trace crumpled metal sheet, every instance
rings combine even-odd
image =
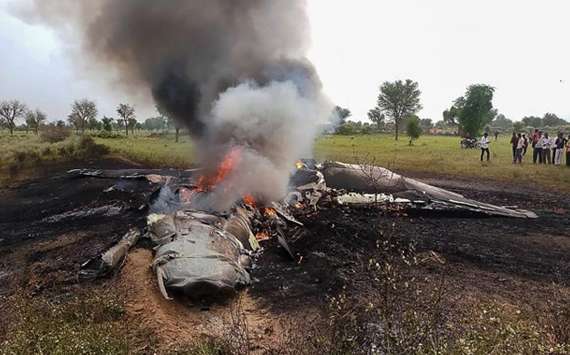
[[[149,230],[155,234],[154,240],[158,242],[154,261],[152,266],[157,278],[160,290],[165,298],[170,299],[173,294],[185,295],[193,299],[211,298],[225,298],[234,294],[251,283],[251,278],[247,270],[251,265],[251,260],[247,249],[234,233],[240,233],[247,234],[245,227],[249,228],[248,222],[244,221],[241,216],[237,215],[225,221],[214,216],[198,212],[188,211],[178,211],[175,215],[150,218]]]
[[[134,228],[129,231],[119,242],[102,254],[88,261],[82,265],[79,274],[79,278],[82,280],[92,280],[106,276],[115,271],[120,269],[123,265],[130,249],[139,241],[141,234],[138,229]]]
[[[195,174],[201,170],[199,169],[178,170],[168,169],[135,169],[113,170],[91,169],[74,169],[67,172],[70,175],[80,177],[84,177],[108,179],[145,179],[154,183],[165,183],[171,178],[183,179],[188,180],[197,175]]]
[[[59,223],[63,222],[68,219],[72,219],[85,218],[95,216],[107,217],[111,217],[120,215],[124,211],[125,207],[119,204],[114,204],[110,205],[106,205],[92,208],[88,209],[85,208],[77,209],[48,217],[41,220],[41,222],[50,223]]]
[[[329,187],[336,189],[341,189],[362,194],[358,197],[354,195],[350,198],[345,195],[340,198],[343,203],[357,203],[361,204],[370,199],[370,194],[391,194],[394,198],[401,197],[406,198],[393,202],[406,204],[413,208],[437,210],[466,211],[492,216],[500,216],[518,218],[539,218],[534,212],[492,205],[465,198],[464,196],[444,189],[432,186],[411,178],[404,177],[387,169],[378,166],[347,164],[336,162],[325,162],[322,166],[321,170]]]

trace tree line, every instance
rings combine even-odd
[[[416,114],[422,109],[420,85],[412,80],[408,79],[404,81],[384,82],[380,87],[375,107],[370,110],[367,115],[372,124],[346,121],[351,115],[350,110],[338,106],[335,110],[340,122],[337,132],[341,134],[354,132],[365,133],[377,131],[393,131],[397,141],[401,132],[404,128],[411,140],[417,139],[422,132],[433,128],[444,129],[454,129],[461,136],[476,137],[484,131],[492,131],[498,132],[509,130],[521,131],[527,128],[558,127],[570,124],[553,113],[546,113],[543,118],[531,116],[525,117],[519,122],[514,122],[498,112],[493,103],[495,88],[485,84],[477,84],[469,86],[464,95],[453,101],[451,107],[445,110],[442,115],[442,120],[435,123],[430,119],[420,119]]]
[[[135,130],[162,131],[174,129],[176,133],[176,141],[178,143],[181,127],[166,111],[157,106],[158,116],[149,118],[142,123],[137,121],[135,107],[121,102],[116,109],[117,118],[104,116],[98,120],[99,111],[95,102],[87,99],[75,100],[66,121],[59,120],[50,124],[54,126],[64,128],[73,128],[79,134],[84,134],[86,130],[108,132],[123,130],[126,136],[133,134]],[[12,136],[17,128],[33,131],[37,135],[43,126],[47,125],[47,115],[39,109],[31,110],[23,103],[17,100],[0,101],[0,128],[8,129]]]

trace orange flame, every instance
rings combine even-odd
[[[249,206],[255,208],[256,206],[256,202],[255,198],[251,195],[247,194],[249,195],[245,195],[243,198],[244,203]]]
[[[229,176],[236,167],[239,162],[241,154],[241,148],[237,147],[233,147],[225,156],[214,175],[202,175],[198,180],[196,190],[198,192],[207,192],[212,190]],[[252,195],[248,194],[243,197],[243,202],[247,205],[253,208],[256,208],[256,200]]]
[[[201,192],[210,191],[217,185],[225,179],[233,170],[239,161],[241,150],[238,148],[233,148],[224,158],[217,170],[215,175],[211,176],[206,176],[204,175],[200,177],[197,183],[197,190]]]
[[[269,218],[275,218],[277,215],[277,213],[275,209],[271,208],[265,208],[263,211],[264,215]]]
[[[270,239],[270,235],[265,231],[263,231],[256,234],[256,239],[259,241],[265,241]]]

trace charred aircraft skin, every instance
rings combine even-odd
[[[234,234],[227,231],[224,227],[228,221],[223,218],[192,211],[178,211],[173,215],[165,216],[151,215],[149,219],[149,231],[151,235],[151,240],[156,241],[156,253],[152,267],[157,277],[159,288],[165,298],[171,299],[171,295],[182,294],[197,300],[205,298],[227,298],[251,283],[251,279],[248,271],[252,263],[247,249]],[[243,230],[238,231],[247,233],[246,225]]]
[[[260,245],[252,231],[252,221],[258,221],[261,210],[238,200],[230,211],[220,212],[198,210],[190,203],[197,192],[194,184],[195,170],[179,172],[169,171],[165,174],[158,171],[121,171],[75,170],[69,173],[82,177],[117,179],[144,179],[158,187],[149,199],[147,229],[143,237],[149,240],[155,251],[155,256],[152,268],[157,278],[158,287],[165,298],[170,299],[178,295],[183,295],[194,300],[219,299],[230,297],[251,284],[250,270]],[[533,212],[491,205],[468,199],[461,195],[402,176],[382,167],[328,162],[320,164],[313,161],[306,161],[297,167],[290,180],[290,193],[281,200],[264,207],[274,211],[271,221],[280,244],[294,260],[295,256],[288,245],[285,231],[289,228],[304,228],[289,212],[299,208],[317,209],[321,200],[342,205],[357,205],[392,204],[405,209],[437,211],[441,213],[463,211],[478,216],[520,218],[538,218]],[[115,246],[101,256],[86,263],[81,272],[84,278],[89,279],[106,276],[122,266],[130,248],[138,242],[140,234],[132,230]]]
[[[462,211],[480,215],[535,219],[539,216],[530,211],[515,209],[492,205],[465,198],[464,196],[450,191],[429,185],[414,179],[408,178],[381,167],[373,166],[348,164],[337,162],[326,162],[320,167],[329,188],[340,189],[359,194],[382,194],[387,195],[386,203],[397,203],[406,206],[411,209],[418,209],[444,211]],[[360,202],[358,198],[353,198],[354,203],[375,203],[365,196],[361,195]]]

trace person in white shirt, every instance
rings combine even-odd
[[[554,148],[554,164],[557,165],[561,165],[565,142],[564,138],[562,133],[559,133],[555,141]]]
[[[516,150],[515,164],[518,163],[518,164],[522,164],[523,152],[525,148],[526,144],[526,140],[520,133],[517,135],[518,139]]]
[[[543,157],[542,162],[543,164],[547,164],[551,163],[551,141],[549,137],[548,133],[544,133],[544,135],[542,138],[542,151]]]
[[[487,157],[487,161],[491,160],[490,159],[490,152],[489,150],[490,140],[486,131],[480,141],[481,153],[481,155],[480,160],[483,161],[484,154],[486,153]]]
[[[550,138],[551,157],[551,164],[555,165],[556,148],[557,136],[554,136]]]

